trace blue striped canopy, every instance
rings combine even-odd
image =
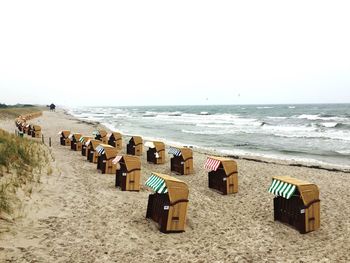
[[[103,146],[100,145],[96,147],[96,150],[99,155],[101,155],[105,153],[105,150]]]
[[[181,156],[182,154],[180,149],[174,147],[170,147],[168,152],[169,154],[173,154],[175,156]]]

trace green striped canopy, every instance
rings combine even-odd
[[[149,187],[154,191],[157,193],[167,193],[168,191],[166,187],[166,183],[165,183],[164,179],[161,178],[154,174],[151,174],[151,175],[145,183],[145,185]]]
[[[274,179],[273,179],[272,183],[268,191],[269,192],[277,196],[279,196],[283,197],[289,200],[296,190],[296,186],[295,185],[284,182]]]

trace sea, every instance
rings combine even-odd
[[[114,131],[118,131],[126,135],[140,135],[146,140],[160,140],[170,145],[189,146],[225,155],[233,155],[288,160],[296,162],[324,165],[328,165],[345,168],[350,168],[350,104],[298,104],[296,105],[214,105],[192,106],[141,106],[121,107],[117,106],[99,107],[76,107],[68,109],[69,113],[81,120],[99,122]]]

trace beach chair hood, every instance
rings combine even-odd
[[[286,176],[276,176],[272,178],[272,183],[269,189],[269,192],[286,198],[290,198],[293,193],[293,189],[298,189],[301,196],[303,202],[306,207],[316,201],[319,201],[319,191],[318,187],[314,184],[305,181],[290,177]]]
[[[91,139],[89,144],[92,150],[95,150],[97,146],[101,144],[101,141],[99,140]]]
[[[141,162],[139,157],[130,155],[123,155],[123,158],[122,158],[124,161],[128,172],[129,171],[136,170],[136,169],[140,169],[141,165]]]
[[[233,160],[228,158],[218,157],[214,157],[210,156],[209,158],[208,156],[205,166],[205,168],[209,170],[213,170],[216,171],[218,167],[222,164],[226,174],[229,175],[237,172],[237,163]]]
[[[112,134],[115,140],[118,140],[122,138],[122,137],[121,133],[117,132],[112,132]]]
[[[104,130],[98,130],[98,133],[102,138],[107,136],[107,132]]]
[[[154,191],[160,193],[168,193],[170,202],[172,204],[176,204],[177,202],[184,201],[188,201],[189,191],[188,187],[186,183],[171,176],[159,173],[152,173],[151,175],[146,182],[145,185],[149,187]]]
[[[41,126],[37,125],[33,125],[34,132],[35,131],[41,131]]]
[[[155,141],[153,143],[157,152],[161,151],[165,149],[165,144],[163,142]]]
[[[61,137],[68,138],[70,134],[70,131],[67,130],[63,130],[63,132],[62,130],[60,134],[63,136]]]
[[[189,148],[180,148],[180,150],[184,160],[186,160],[193,157],[193,153],[191,149]]]
[[[138,136],[132,136],[132,138],[134,142],[135,146],[139,145],[143,143],[142,137]]]

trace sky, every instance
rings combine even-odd
[[[0,1],[0,103],[17,103],[54,104],[69,106],[169,105],[210,104],[267,104],[290,103],[350,103],[350,1],[249,1],[85,1]]]

